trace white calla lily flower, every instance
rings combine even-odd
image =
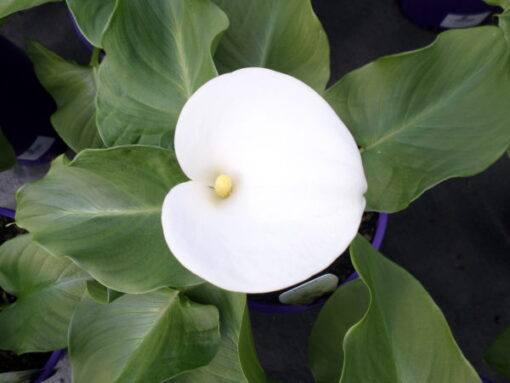
[[[190,181],[175,186],[165,198],[162,213],[162,223],[166,241],[174,256],[189,270],[218,287],[233,291],[255,293],[274,291],[299,283],[330,265],[348,246],[357,232],[365,206],[364,194],[367,187],[359,151],[351,134],[326,101],[307,85],[290,76],[263,68],[246,68],[214,78],[197,90],[183,107],[175,132],[175,149],[178,162]]]

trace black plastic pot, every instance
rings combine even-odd
[[[13,147],[19,163],[26,165],[34,165],[50,161],[65,150],[65,146],[51,125],[50,117],[56,109],[53,99],[41,85],[36,76],[31,62],[24,52],[8,40],[0,36],[0,80],[2,87],[0,94],[0,103],[2,111],[0,115],[0,128],[7,139]]]
[[[500,8],[490,6],[481,0],[401,0],[401,7],[404,13],[411,21],[420,26],[426,28],[434,28],[443,29],[472,27],[481,24],[487,20],[491,14],[500,11]]]

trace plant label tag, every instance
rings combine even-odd
[[[452,14],[448,14],[443,20],[440,25],[441,27],[446,28],[462,28],[475,26],[481,23],[489,16],[490,12],[482,12],[484,13],[470,14],[466,15]]]
[[[55,141],[55,138],[44,136],[38,136],[36,139],[28,149],[17,157],[18,159],[32,161],[37,160],[47,152]]]
[[[308,281],[281,294],[279,297],[280,302],[284,304],[303,305],[311,304],[317,299],[329,292],[333,292],[337,287],[339,280],[337,276],[333,274],[324,274],[312,280]]]

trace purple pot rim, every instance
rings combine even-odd
[[[11,219],[15,219],[15,211],[11,209],[7,208],[0,207],[0,216],[4,216]]]
[[[52,353],[43,368],[43,370],[40,374],[33,382],[34,383],[40,383],[49,378],[55,369],[56,366],[60,359],[65,355],[66,351],[67,350],[59,350],[52,352]]]
[[[304,312],[322,306],[327,300],[327,298],[322,298],[310,305],[295,305],[263,303],[252,301],[248,298],[247,302],[249,309],[259,312],[277,314],[290,314]],[[374,237],[372,241],[372,246],[378,250],[379,250],[386,232],[388,221],[388,213],[380,213],[376,225],[376,229]],[[339,287],[343,284],[360,277],[357,272],[353,272],[348,278],[339,285]]]
[[[75,33],[83,44],[91,51],[95,50],[94,49],[94,46],[89,42],[81,31],[72,12],[68,10],[69,17]]]

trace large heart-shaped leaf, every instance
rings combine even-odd
[[[312,8],[310,0],[212,0],[223,9],[229,18],[230,26],[220,41],[214,58],[221,74],[245,67],[263,67],[289,74],[305,82],[319,92],[323,92],[329,77],[329,46],[326,34]]]
[[[471,29],[455,30],[442,33],[432,45],[416,51],[382,58],[348,74],[327,91],[327,98],[350,129],[361,148],[364,167],[368,182],[367,209],[390,212],[402,209],[425,191],[441,181],[451,177],[472,175],[485,169],[504,153],[510,142],[508,93],[510,88],[509,53],[505,39],[500,29],[492,26]]]
[[[18,353],[48,351],[67,347],[67,333],[72,314],[80,301],[85,289],[85,285],[90,276],[75,265],[67,258],[63,257],[59,258],[54,257],[33,243],[29,235],[21,235],[7,242],[0,247],[0,286],[9,293],[17,297],[16,301],[0,312],[0,349],[12,350]]]
[[[78,307],[72,321],[69,338],[69,351],[73,374],[73,383],[159,383],[178,374],[207,364],[217,352],[220,338],[218,310],[214,306],[199,304],[191,301],[177,291],[166,288],[155,292],[139,295],[125,295],[106,306],[87,299]]]
[[[186,180],[172,152],[160,148],[140,146],[129,146],[106,149],[87,150],[82,152],[71,162],[66,164],[60,159],[55,161],[45,179],[23,186],[18,193],[17,222],[31,232],[35,241],[57,256],[69,256],[102,284],[112,289],[129,293],[145,292],[166,286],[187,286],[199,283],[200,279],[185,269],[171,254],[164,239],[161,224],[161,207],[165,196],[174,185]]]
[[[351,256],[353,264],[360,275],[370,294],[370,305],[360,321],[348,330],[343,341],[343,366],[338,364],[335,371],[323,376],[334,377],[321,382],[359,383],[364,382],[393,383],[409,383],[424,382],[447,383],[457,382],[470,383],[481,383],[480,379],[473,368],[465,358],[456,343],[440,310],[417,280],[401,268],[382,256],[362,237],[358,235],[351,245]],[[338,355],[338,345],[345,331],[345,326],[339,326],[332,321],[322,318],[321,324],[326,327],[320,330],[323,334],[329,331],[330,337],[323,337],[322,341],[326,343],[323,349],[324,355],[331,350]],[[359,296],[357,289],[351,289],[352,297],[339,299],[340,291],[335,295],[328,312],[340,316],[352,307],[342,305]],[[320,347],[315,343],[315,358],[319,357]],[[328,368],[334,368],[334,364],[329,364]],[[350,320],[339,320],[346,323]]]
[[[10,168],[15,164],[16,160],[16,156],[13,149],[11,145],[5,137],[1,129],[0,130],[0,172]]]
[[[2,0],[0,4],[0,19],[16,12],[34,7],[45,3],[52,2],[61,1],[59,0]]]
[[[366,287],[360,279],[356,279],[343,285],[330,297],[320,312],[310,334],[309,343],[309,364],[316,382],[317,383],[338,383],[340,380],[344,358],[343,343],[343,339],[350,328],[360,321],[369,306],[369,293]]]
[[[182,106],[198,87],[216,75],[211,50],[214,41],[227,26],[228,20],[222,11],[208,0],[133,0],[119,2],[103,38],[103,45],[106,51],[106,56],[99,70],[98,101],[98,122],[100,133],[108,146],[133,143],[138,143],[163,146],[168,148],[172,146],[174,128]]]
[[[39,80],[52,96],[57,104],[57,110],[51,117],[51,121],[55,129],[66,143],[70,147],[76,152],[89,148],[100,148],[104,146],[98,132],[95,119],[96,115],[95,101],[96,91],[95,72],[98,68],[82,66],[71,61],[67,61],[35,42],[28,42],[27,47],[27,52],[34,64],[35,71]]]
[[[485,353],[484,356],[485,361],[493,368],[509,378],[510,378],[510,327],[509,327],[497,337],[490,346]]]
[[[252,336],[248,310],[246,304],[246,295],[225,291],[208,284],[203,284],[186,291],[188,295],[195,301],[204,304],[214,304],[220,310],[221,341],[219,350],[214,359],[208,365],[178,376],[166,383],[261,383],[268,382],[258,360]]]
[[[68,6],[80,30],[90,43],[97,47],[102,47],[102,37],[114,10],[116,0],[66,0]]]

